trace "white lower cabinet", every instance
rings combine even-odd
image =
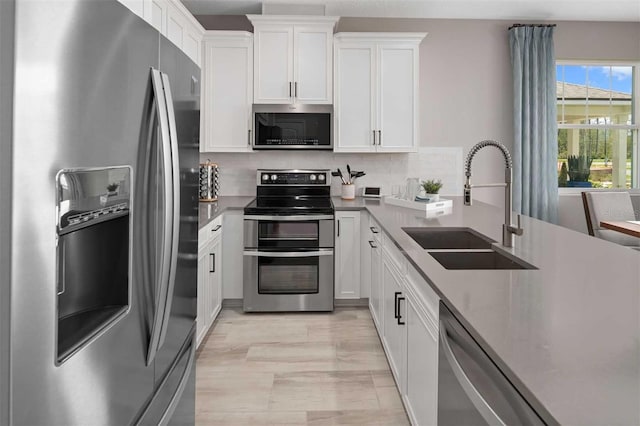
[[[221,309],[222,295],[222,251],[221,216],[212,223],[199,232],[198,271],[197,296],[197,346],[199,346]]]
[[[407,310],[406,314],[407,332],[406,367],[406,383],[402,395],[407,412],[412,424],[417,425],[437,425],[438,355],[438,329],[436,323],[428,317],[423,308],[414,298],[411,291],[407,288]]]
[[[438,355],[439,324],[438,320],[439,298],[417,271],[404,258],[389,236],[382,232],[376,222],[371,217],[369,239],[371,246],[369,253],[371,270],[369,307],[397,386],[412,425],[418,426],[437,425]]]
[[[382,261],[382,285],[383,317],[383,334],[382,339],[384,344],[384,348],[392,371],[399,389],[402,390],[404,382],[404,371],[406,347],[406,316],[404,312],[406,305],[403,294],[403,285],[402,278],[397,271],[390,257],[383,250]]]
[[[335,217],[335,299],[360,299],[360,263],[361,259],[360,244],[360,211],[337,211]]]

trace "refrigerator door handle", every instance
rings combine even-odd
[[[180,220],[180,169],[178,143],[175,115],[172,96],[169,79],[167,74],[161,73],[164,90],[169,130],[169,139],[171,167],[172,187],[172,201],[170,221],[171,230],[169,235],[171,235],[169,274],[163,317],[160,330],[160,338],[158,344],[158,349],[163,345],[166,335],[172,306],[177,264]]]
[[[165,196],[163,209],[164,213],[164,222],[162,228],[162,245],[161,258],[159,262],[159,288],[155,295],[155,307],[147,355],[147,366],[153,362],[159,346],[162,324],[165,313],[170,275],[170,267],[172,247],[172,240],[173,190],[172,192],[173,182],[171,171],[172,166],[171,155],[170,129],[168,118],[167,106],[161,73],[155,69],[151,70],[153,94],[160,130],[160,137],[162,145],[161,151],[162,173],[164,182]]]

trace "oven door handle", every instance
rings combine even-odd
[[[243,220],[269,221],[277,221],[281,222],[292,221],[303,221],[326,220],[333,220],[335,215],[284,215],[280,216],[258,215],[245,215]]]
[[[307,257],[328,256],[332,256],[335,252],[331,249],[322,249],[315,251],[309,251],[287,252],[274,252],[268,251],[248,250],[244,250],[243,255],[248,256],[262,257],[285,258],[300,258]]]

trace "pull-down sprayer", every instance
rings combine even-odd
[[[520,214],[518,214],[517,222],[517,226],[512,225],[511,221],[512,209],[511,185],[512,179],[512,158],[506,147],[501,143],[491,140],[485,140],[478,143],[472,147],[467,156],[465,164],[465,171],[466,181],[464,187],[464,204],[470,206],[472,203],[471,189],[482,187],[505,187],[505,221],[502,234],[503,238],[502,244],[506,247],[513,247],[514,243],[514,235],[523,235],[523,230],[520,225]],[[499,183],[476,185],[471,185],[471,163],[475,155],[478,151],[487,146],[493,146],[499,149],[502,153],[505,159],[506,166],[505,171],[505,183]]]

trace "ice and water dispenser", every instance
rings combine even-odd
[[[57,363],[63,362],[125,314],[129,306],[131,274],[131,168],[126,166],[95,169],[77,169],[61,170],[56,177],[57,204]]]

